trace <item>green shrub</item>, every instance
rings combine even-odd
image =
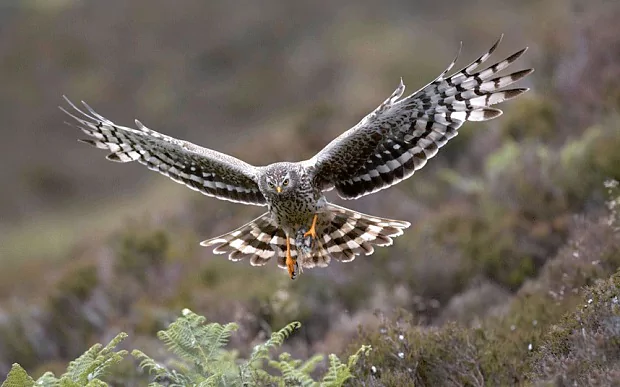
[[[606,184],[609,191],[610,214],[596,219],[579,218],[573,223],[570,240],[539,271],[537,278],[525,282],[511,301],[479,319],[475,326],[459,326],[452,322],[432,327],[422,326],[419,316],[407,315],[383,320],[379,329],[362,329],[352,344],[352,349],[361,343],[370,344],[374,350],[356,366],[354,374],[360,381],[371,386],[413,385],[420,386],[468,386],[529,384],[540,385],[547,383],[558,385],[612,385],[620,380],[620,315],[620,272],[615,273],[620,266],[620,234],[618,230],[619,221],[616,209],[619,196],[618,184],[611,181]]]
[[[527,249],[528,245],[520,242],[525,239],[522,219],[515,213],[491,203],[485,203],[487,206],[476,209],[463,209],[436,214],[435,223],[435,237],[438,244],[445,244],[453,246],[462,253],[463,257],[457,280],[465,284],[468,279],[480,274],[513,290],[518,289],[525,279],[535,274],[537,267],[534,261],[534,256]]]
[[[237,329],[237,325],[233,323],[222,325],[215,323],[205,324],[205,318],[185,309],[182,316],[165,330],[158,333],[159,338],[179,359],[168,361],[169,366],[162,365],[138,350],[133,350],[132,355],[141,361],[141,367],[147,369],[154,377],[153,386],[171,385],[176,386],[196,385],[213,386],[250,386],[259,385],[286,386],[291,385],[318,386],[319,382],[314,381],[311,374],[323,359],[323,355],[314,355],[305,362],[295,359],[289,353],[281,353],[277,360],[271,358],[270,350],[281,345],[293,332],[301,326],[298,322],[291,323],[279,331],[272,334],[270,339],[254,347],[249,359],[239,359],[236,352],[223,349],[232,333]],[[321,386],[339,386],[352,377],[351,369],[362,355],[368,354],[370,346],[362,346],[356,353],[350,356],[347,364],[343,364],[335,355],[330,355],[328,368],[320,383]]]
[[[321,380],[316,382],[313,377],[317,368],[323,361],[323,356],[317,354],[304,361],[296,359],[286,352],[280,353],[277,359],[272,357],[271,350],[279,346],[296,330],[302,325],[297,322],[291,323],[279,331],[272,334],[270,339],[254,347],[248,359],[239,359],[237,352],[224,349],[231,335],[238,327],[234,322],[224,325],[216,323],[206,324],[205,318],[185,309],[182,315],[165,330],[158,332],[158,338],[177,356],[159,363],[141,351],[135,349],[131,354],[140,361],[140,367],[149,371],[153,378],[151,386],[288,386],[292,385],[309,386],[340,386],[353,377],[352,370],[356,363],[370,352],[371,347],[363,345],[343,363],[336,355],[329,355],[327,368]],[[122,332],[106,346],[96,344],[69,365],[66,372],[59,377],[48,371],[35,381],[19,364],[15,363],[1,387],[29,387],[33,386],[76,387],[92,387],[109,385],[101,379],[115,365],[121,362],[128,352],[124,350],[116,351],[115,347],[128,336]]]
[[[503,134],[513,140],[536,139],[547,140],[552,139],[554,135],[557,135],[557,127],[556,118],[558,110],[556,105],[552,102],[549,96],[540,96],[531,91],[527,95],[515,101],[502,119],[501,129]]]
[[[566,143],[561,150],[558,166],[559,171],[555,175],[555,180],[559,187],[567,193],[567,197],[574,206],[580,205],[595,192],[600,192],[603,182],[607,179],[620,179],[620,139],[619,119],[609,119],[607,124],[588,128],[580,137]]]
[[[612,385],[620,380],[620,271],[607,280],[599,280],[596,285],[587,289],[583,302],[575,312],[569,314],[558,324],[553,326],[544,336],[540,347],[531,360],[532,371],[529,377],[536,382],[556,382],[562,385],[576,385],[605,386]]]
[[[116,346],[128,336],[123,332],[114,338],[108,345],[104,347],[100,344],[96,344],[75,360],[70,363],[65,373],[59,377],[50,372],[45,373],[35,381],[19,364],[14,363],[2,387],[32,387],[37,386],[52,387],[88,387],[107,386],[107,384],[100,379],[115,365],[121,362],[128,352],[124,350],[115,350]]]
[[[170,238],[166,232],[160,229],[154,229],[150,227],[145,228],[137,225],[128,226],[114,238],[112,244],[115,248],[116,252],[116,271],[125,275],[130,275],[141,282],[146,282],[148,272],[155,270],[166,262],[171,246]]]
[[[466,385],[481,386],[485,384],[479,361],[480,353],[475,344],[475,337],[470,330],[450,324],[440,328],[426,328],[417,325],[417,321],[409,314],[393,320],[384,320],[379,330],[360,331],[359,341],[370,342],[374,350],[355,367],[355,375],[368,386],[425,386]]]

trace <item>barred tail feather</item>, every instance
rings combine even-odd
[[[334,259],[343,262],[350,262],[358,255],[369,255],[373,253],[376,246],[388,246],[392,244],[394,238],[403,234],[403,230],[409,226],[409,222],[376,217],[358,212],[329,203],[327,208],[322,217],[319,234],[310,253],[306,255],[298,250],[293,237],[289,238],[292,258],[297,259],[300,268],[325,267]],[[269,213],[266,213],[234,230],[220,236],[201,242],[201,246],[215,246],[213,252],[217,254],[228,254],[228,258],[233,261],[249,260],[253,266],[261,266],[265,264],[273,257],[277,257],[277,265],[286,270],[286,237],[284,231],[276,225]]]
[[[284,234],[282,230],[278,228],[268,212],[259,217],[232,231],[217,237],[201,242],[201,246],[216,246],[213,251],[216,254],[228,254],[229,260],[236,261],[248,259],[253,266],[262,266],[277,253],[272,247],[272,245],[284,242]]]
[[[302,267],[307,268],[317,266],[327,266],[332,258],[342,262],[350,262],[358,255],[371,255],[374,251],[374,246],[390,246],[393,242],[393,238],[403,235],[403,230],[411,225],[408,222],[377,217],[365,214],[329,203],[327,209],[330,222],[324,228],[317,241],[316,249],[310,257],[305,257],[301,254]]]

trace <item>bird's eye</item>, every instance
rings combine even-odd
[[[274,188],[274,184],[270,181],[269,183],[268,181],[268,185],[270,188]]]
[[[282,185],[286,187],[289,183],[289,179],[288,178],[284,180],[282,184]]]

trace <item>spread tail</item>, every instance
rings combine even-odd
[[[284,233],[275,223],[269,213],[265,213],[257,218],[232,231],[214,238],[201,242],[201,246],[216,246],[213,251],[216,254],[228,254],[230,260],[237,261],[248,259],[253,266],[262,266],[277,253],[273,246],[276,245],[285,245],[285,240]]]
[[[319,233],[314,254],[308,257],[302,256],[303,262],[302,267],[327,266],[332,258],[342,262],[351,262],[358,254],[371,255],[374,251],[374,246],[390,246],[393,242],[393,238],[403,234],[403,230],[410,226],[408,222],[372,216],[329,203],[326,212],[326,225]]]
[[[404,229],[410,226],[409,222],[376,217],[329,203],[321,216],[317,230],[318,236],[308,253],[299,253],[298,249],[303,250],[296,239],[296,235],[291,235],[289,239],[291,246],[291,256],[296,259],[300,268],[323,267],[328,265],[332,258],[342,262],[351,262],[358,254],[371,255],[374,251],[374,246],[390,246],[393,242],[393,238],[402,235]],[[286,269],[286,241],[284,232],[275,223],[269,213],[268,212],[232,231],[217,237],[201,242],[201,246],[216,246],[213,251],[216,254],[228,254],[230,260],[236,261],[248,259],[253,266],[262,266],[275,256],[279,267]]]

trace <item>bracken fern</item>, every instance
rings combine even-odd
[[[162,365],[138,350],[133,350],[132,355],[140,360],[140,366],[148,371],[154,377],[151,386],[289,386],[339,386],[352,377],[351,368],[361,356],[369,351],[370,347],[364,346],[344,364],[333,354],[329,356],[329,367],[322,381],[315,381],[311,374],[323,360],[323,355],[315,355],[305,362],[294,358],[288,353],[281,353],[277,360],[271,359],[271,350],[278,347],[302,325],[298,322],[293,322],[271,335],[269,340],[256,346],[247,360],[237,358],[236,352],[226,350],[225,347],[233,331],[237,329],[237,324],[222,325],[215,323],[207,324],[205,318],[185,309],[182,316],[170,325],[167,330],[159,332],[158,336],[178,358]]]
[[[1,387],[30,387],[34,386],[55,387],[92,387],[107,386],[107,384],[100,379],[112,366],[120,362],[127,354],[126,350],[116,351],[115,347],[128,336],[124,333],[119,333],[108,345],[104,347],[100,344],[96,344],[75,360],[70,363],[68,367],[67,372],[58,378],[51,372],[47,372],[35,381],[26,372],[19,364],[13,364],[12,368]]]
[[[364,346],[348,359],[348,364],[342,363],[336,355],[330,354],[328,368],[322,380],[316,382],[312,375],[323,359],[323,355],[315,355],[305,361],[295,359],[286,352],[280,354],[276,360],[272,358],[271,350],[278,347],[302,325],[298,322],[293,322],[271,335],[270,339],[263,343],[255,346],[249,359],[238,359],[237,352],[225,349],[230,337],[237,327],[234,323],[223,325],[216,323],[207,323],[205,318],[185,309],[182,315],[165,330],[158,332],[158,337],[176,357],[161,364],[139,350],[133,350],[132,355],[140,361],[139,367],[148,371],[152,378],[151,387],[171,387],[192,386],[209,387],[232,386],[277,386],[332,387],[341,386],[352,377],[351,369],[362,355],[368,354],[370,347]],[[100,379],[110,368],[121,361],[126,356],[127,350],[116,351],[115,347],[128,336],[122,332],[106,346],[97,344],[69,364],[66,372],[59,379],[51,372],[44,373],[36,382],[19,364],[14,364],[1,387],[96,387],[109,385]]]

